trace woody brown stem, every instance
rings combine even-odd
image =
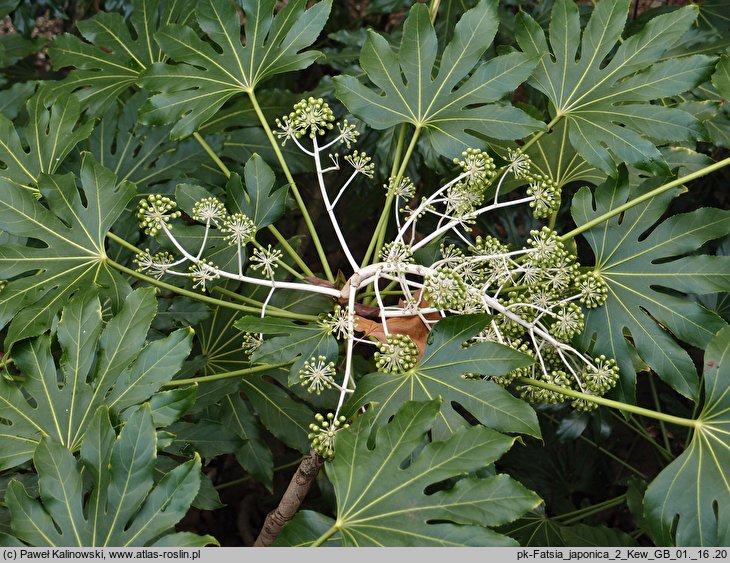
[[[315,450],[310,450],[309,454],[303,458],[289,484],[277,507],[267,515],[261,531],[255,542],[253,547],[266,547],[271,546],[278,536],[282,528],[296,513],[316,478],[325,461]]]

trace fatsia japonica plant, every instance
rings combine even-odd
[[[13,34],[0,36],[3,79],[0,114],[0,319],[3,338],[0,387],[0,544],[11,546],[536,546],[727,545],[730,539],[728,388],[730,384],[730,274],[727,182],[730,80],[730,33],[721,0],[641,11],[627,0],[502,1],[133,0],[109,3],[67,23],[47,41],[25,39],[33,2],[0,3]],[[35,63],[33,80],[19,70]]]

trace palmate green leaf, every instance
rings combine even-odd
[[[562,187],[572,182],[587,182],[593,184],[597,184],[605,180],[605,174],[584,160],[569,142],[568,127],[565,122],[561,122],[549,133],[538,140],[528,152],[532,160],[533,167],[537,173],[542,174],[554,180],[558,186]]]
[[[200,459],[196,457],[170,471],[155,486],[153,480],[157,441],[149,407],[142,407],[126,422],[118,437],[114,432],[107,409],[103,406],[97,412],[81,447],[81,462],[77,461],[68,449],[48,437],[42,439],[34,456],[34,463],[39,475],[41,499],[30,497],[19,480],[11,482],[5,498],[12,516],[13,531],[17,538],[32,546],[66,547],[75,546],[143,546],[174,530],[174,525],[185,515],[197,493],[200,481]],[[87,498],[84,492],[81,468],[89,473],[92,489]],[[217,543],[213,538],[207,537],[205,543]]]
[[[73,148],[82,140],[88,137],[93,128],[93,122],[87,122],[77,126],[80,115],[80,107],[78,101],[72,96],[60,96],[51,106],[48,101],[47,88],[41,88],[26,104],[29,116],[29,123],[25,130],[25,144],[21,139],[12,121],[0,115],[0,178],[5,178],[20,186],[34,188],[38,185],[41,174],[52,174],[56,171]]]
[[[29,39],[18,33],[0,35],[0,68],[10,66],[22,59],[40,50],[45,43],[41,38],[37,37],[33,39]]]
[[[692,438],[686,450],[657,476],[647,489],[644,499],[644,513],[657,545],[707,546],[727,546],[730,542],[730,488],[727,472],[730,461],[730,329],[725,327],[708,344],[705,353],[703,373],[705,394],[704,405],[697,419]]]
[[[12,12],[16,8],[19,3],[19,0],[0,0],[0,17],[4,18],[4,17]]]
[[[452,404],[457,403],[482,423],[491,428],[508,432],[518,432],[539,437],[540,431],[535,412],[528,404],[512,396],[507,390],[490,381],[464,379],[462,375],[468,373],[484,375],[504,375],[517,368],[531,365],[533,359],[508,347],[492,342],[476,343],[464,349],[463,344],[482,330],[491,317],[481,314],[447,317],[436,324],[430,335],[422,358],[413,369],[403,374],[370,373],[361,379],[352,398],[348,403],[348,412],[355,412],[358,408],[371,403],[377,406],[375,422],[386,420],[408,401],[430,400],[440,396],[444,401],[440,414],[433,426],[434,438],[444,439],[467,423]]]
[[[151,409],[154,424],[156,428],[163,428],[168,426],[179,420],[195,403],[197,388],[196,384],[183,388],[177,388],[164,391],[158,391],[149,398],[149,402]],[[131,408],[129,408],[122,413],[122,417],[128,417],[127,413],[131,414]]]
[[[204,418],[195,422],[180,421],[165,429],[174,435],[171,445],[166,447],[165,451],[181,456],[190,456],[196,451],[202,458],[208,460],[217,456],[233,452],[240,443],[240,441],[231,429],[217,421]]]
[[[423,445],[429,431],[436,423],[440,407],[439,401],[409,402],[402,406],[392,420],[374,431],[374,447],[368,447],[370,431],[376,419],[371,409],[348,429],[338,433],[335,444],[336,456],[326,467],[326,473],[333,486],[337,502],[336,520],[328,519],[337,531],[331,540],[343,546],[416,546],[420,547],[451,546],[517,546],[514,540],[488,529],[514,520],[540,503],[539,497],[506,475],[495,475],[484,479],[468,476],[495,461],[512,446],[514,439],[481,426],[460,430],[444,442],[436,441]],[[306,511],[299,513],[284,529],[277,545],[287,545],[288,527],[295,529],[302,517],[317,522],[324,518],[309,518]],[[424,492],[429,486],[455,477],[462,477],[450,488],[428,494]],[[320,525],[309,536],[300,529],[296,533],[298,543],[307,545],[317,540]]]
[[[566,119],[571,144],[586,161],[610,175],[621,162],[660,170],[666,167],[654,142],[677,141],[694,141],[704,137],[704,130],[694,117],[678,109],[650,104],[651,100],[682,93],[705,81],[713,71],[714,59],[703,54],[657,62],[664,52],[691,27],[697,16],[697,6],[689,6],[654,18],[638,33],[623,41],[614,54],[610,56],[621,37],[631,0],[601,0],[596,6],[579,42],[580,26],[578,8],[572,0],[556,0],[550,24],[550,45],[540,25],[524,12],[519,13],[516,35],[517,42],[525,53],[541,58],[529,83],[546,95],[551,103],[551,116],[555,119]]]
[[[666,211],[673,198],[683,190],[676,188],[632,207],[623,213],[583,233],[595,256],[595,269],[608,286],[608,297],[604,306],[586,311],[584,332],[581,338],[582,344],[589,347],[594,340],[593,353],[615,358],[622,371],[617,393],[621,400],[633,402],[636,375],[631,362],[632,348],[666,382],[684,396],[696,400],[699,392],[698,383],[691,358],[674,337],[702,349],[725,323],[720,317],[678,292],[700,295],[725,291],[730,287],[730,258],[722,256],[687,255],[696,251],[706,242],[726,235],[730,230],[730,212],[712,208],[702,208],[689,213],[672,216],[650,230]],[[572,214],[577,225],[581,225],[656,187],[656,182],[649,181],[632,190],[623,171],[617,180],[610,179],[592,194],[590,189],[583,188],[573,197]]]
[[[37,444],[44,437],[52,437],[56,442],[73,450],[80,445],[96,410],[103,404],[115,414],[147,400],[177,372],[191,349],[191,329],[181,329],[164,338],[145,344],[150,323],[156,311],[154,288],[136,290],[129,295],[118,314],[103,327],[100,302],[96,296],[85,293],[79,294],[64,307],[56,336],[62,352],[58,368],[52,354],[51,336],[45,335],[19,343],[13,353],[15,364],[25,380],[20,384],[0,378],[0,468],[5,469],[30,459]]]
[[[224,141],[220,156],[236,161],[244,161],[255,155],[260,155],[266,163],[276,169],[280,169],[281,165],[275,152],[264,130],[259,125],[232,130]],[[278,147],[284,158],[291,172],[295,174],[312,171],[314,167],[311,157],[300,150],[294,144],[288,144],[282,147]],[[286,111],[291,111],[291,105]]]
[[[0,113],[11,120],[15,120],[22,111],[28,100],[32,96],[35,91],[37,84],[32,82],[17,82],[8,88],[2,91],[2,98],[0,101]]]
[[[114,308],[118,308],[130,290],[128,282],[106,263],[105,236],[135,192],[134,186],[128,182],[117,183],[114,174],[97,163],[90,154],[84,153],[80,173],[81,197],[73,174],[51,176],[41,174],[38,187],[46,202],[39,202],[30,191],[0,177],[0,229],[18,237],[27,237],[40,243],[32,246],[5,244],[0,247],[0,279],[11,280],[0,295],[0,326],[9,325],[5,343],[6,350],[17,340],[38,335],[46,331],[57,313],[72,294],[80,289],[94,287],[102,297],[111,300]]]
[[[246,43],[242,44],[238,13],[232,3],[213,0],[202,0],[197,3],[195,14],[199,26],[218,49],[199,37],[199,33],[187,26],[170,25],[160,30],[155,36],[163,51],[179,65],[154,64],[142,77],[141,84],[148,89],[159,93],[152,98],[143,117],[147,122],[155,124],[176,123],[171,132],[172,138],[182,138],[193,133],[229,99],[237,94],[250,93],[262,82],[277,75],[306,68],[320,56],[318,51],[303,51],[315,41],[327,20],[331,6],[331,0],[323,0],[306,10],[307,0],[292,0],[274,17],[275,0],[241,0],[247,23],[245,29]]]
[[[288,369],[284,368],[267,372],[254,374],[241,379],[240,386],[241,391],[246,397],[259,417],[264,427],[285,444],[305,454],[309,452],[311,447],[311,442],[308,437],[310,431],[308,426],[314,419],[314,411],[304,403],[296,399],[286,390]]]
[[[133,9],[128,22],[119,14],[101,12],[89,19],[78,22],[77,27],[86,42],[70,34],[55,37],[49,52],[55,70],[70,66],[75,69],[55,87],[58,91],[66,93],[75,92],[92,113],[99,114],[126,90],[135,85],[140,74],[154,63],[166,60],[165,55],[156,42],[153,36],[158,29],[172,23],[184,24],[191,18],[195,2],[191,0],[169,0],[162,2],[155,0],[132,0]]]
[[[530,76],[538,58],[518,52],[496,57],[480,65],[481,58],[492,42],[499,24],[496,0],[482,0],[472,9],[466,12],[457,24],[452,39],[444,49],[437,72],[433,71],[438,51],[437,39],[426,5],[418,3],[412,7],[404,24],[402,40],[397,55],[386,39],[372,31],[361,52],[360,63],[376,90],[364,86],[354,76],[335,77],[337,96],[351,112],[372,127],[381,130],[403,123],[409,123],[426,132],[435,150],[443,156],[454,157],[469,147],[484,142],[470,132],[496,139],[518,139],[545,126],[524,112],[500,101]]]

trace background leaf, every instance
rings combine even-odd
[[[261,82],[279,74],[308,67],[320,54],[315,51],[301,52],[313,43],[321,31],[327,19],[331,5],[331,0],[323,0],[306,10],[306,0],[292,0],[274,17],[275,0],[243,0],[242,4],[247,23],[245,28],[246,44],[242,45],[238,14],[232,3],[213,0],[201,0],[196,7],[196,19],[201,29],[218,48],[219,53],[192,28],[179,25],[168,25],[155,35],[160,46],[171,59],[181,64],[175,65],[154,64],[142,77],[141,84],[147,89],[161,93],[152,97],[143,118],[149,123],[156,124],[176,123],[171,132],[172,138],[177,139],[190,135],[217,112],[220,107],[233,96],[253,91]]]
[[[12,121],[0,115],[0,177],[5,178],[22,187],[35,188],[39,183],[41,174],[54,174],[73,148],[82,140],[88,137],[93,127],[93,122],[86,122],[76,127],[80,117],[80,105],[73,96],[62,96],[51,105],[48,101],[47,88],[42,88],[28,100],[29,126],[25,128],[25,142],[28,146],[27,152]]]
[[[70,34],[56,36],[49,51],[55,69],[72,66],[74,70],[56,86],[57,91],[67,93],[75,92],[92,113],[98,115],[126,90],[135,85],[141,72],[154,63],[164,61],[166,57],[155,41],[154,34],[161,27],[173,23],[184,24],[192,17],[194,0],[169,0],[165,2],[150,0],[131,0],[132,11],[127,21],[121,14],[110,12],[100,12],[91,18],[78,22],[78,29],[86,42]]]
[[[0,417],[3,421],[0,436],[0,468],[15,466],[31,457],[41,437],[51,437],[58,443],[72,450],[79,448],[95,412],[102,405],[116,413],[147,400],[178,371],[191,346],[191,330],[183,329],[145,345],[148,329],[156,308],[153,288],[135,290],[129,295],[119,313],[102,328],[101,307],[98,299],[93,294],[81,293],[64,308],[58,326],[57,337],[62,353],[59,371],[52,355],[50,336],[45,335],[21,342],[14,352],[15,364],[24,380],[22,384],[0,378]]]

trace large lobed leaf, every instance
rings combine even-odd
[[[641,167],[667,168],[654,142],[677,141],[696,141],[704,136],[704,129],[692,115],[679,109],[650,104],[651,100],[682,93],[705,81],[713,71],[714,58],[702,54],[656,62],[691,27],[697,16],[697,6],[689,6],[654,18],[638,33],[626,39],[616,48],[622,34],[630,5],[630,0],[603,0],[597,3],[579,43],[580,23],[578,6],[571,0],[555,0],[549,30],[550,44],[538,23],[523,11],[519,13],[516,34],[517,42],[524,52],[541,59],[529,83],[546,95],[551,103],[552,118],[567,120],[570,143],[586,161],[607,173],[612,173],[618,163],[624,162]]]
[[[707,346],[703,369],[705,396],[704,405],[697,419],[692,438],[686,450],[657,476],[647,489],[644,500],[645,515],[657,545],[710,546],[727,546],[730,542],[730,487],[727,470],[730,465],[730,327],[720,331]]]
[[[409,123],[425,131],[437,153],[452,158],[471,146],[484,142],[472,133],[499,139],[518,139],[540,128],[544,125],[513,106],[499,102],[529,77],[538,58],[520,53],[513,53],[493,58],[485,63],[480,63],[482,56],[492,43],[499,23],[496,0],[482,0],[472,9],[467,11],[456,25],[452,39],[445,48],[438,64],[438,70],[434,70],[438,53],[437,37],[426,5],[418,3],[412,7],[404,24],[402,40],[397,54],[384,37],[371,31],[361,52],[360,65],[377,89],[368,88],[351,76],[335,77],[337,95],[350,111],[375,129],[386,129],[402,123]]]
[[[730,212],[712,208],[702,208],[692,212],[673,216],[655,226],[681,188],[675,188],[632,207],[623,213],[588,230],[584,234],[595,256],[595,269],[608,286],[608,297],[604,306],[586,311],[583,341],[587,347],[595,339],[594,354],[604,354],[617,360],[622,371],[618,391],[621,400],[634,401],[635,371],[631,363],[632,349],[665,381],[684,396],[697,400],[699,389],[692,359],[674,337],[702,348],[725,323],[719,316],[677,292],[700,295],[725,291],[730,287],[730,259],[721,256],[691,255],[707,241],[722,237],[730,231]],[[632,190],[623,172],[617,180],[610,179],[592,194],[590,188],[582,188],[573,199],[572,213],[577,225],[582,225],[657,186],[652,180]]]
[[[92,113],[99,114],[124,92],[135,85],[141,72],[155,63],[167,59],[153,36],[158,29],[172,23],[185,24],[192,16],[194,0],[169,0],[165,2],[154,0],[132,0],[132,10],[128,23],[121,14],[101,12],[91,18],[78,22],[78,29],[86,42],[68,33],[55,38],[49,51],[55,69],[72,66],[74,70],[56,86],[58,91],[66,93],[75,92]]]
[[[130,290],[128,282],[108,265],[105,247],[105,236],[122,212],[136,189],[128,182],[117,183],[114,174],[97,163],[90,154],[85,153],[81,162],[80,180],[83,202],[74,175],[40,175],[39,188],[47,206],[36,199],[30,191],[0,177],[0,229],[18,237],[25,237],[40,242],[32,246],[10,244],[0,245],[0,279],[11,280],[0,295],[0,326],[9,326],[5,342],[6,349],[21,339],[39,335],[47,330],[55,316],[72,294],[80,289],[94,287],[104,299],[110,299],[116,310]]]
[[[147,400],[178,371],[191,350],[191,329],[180,329],[161,339],[145,344],[150,323],[157,310],[153,288],[135,290],[129,295],[118,314],[103,327],[100,302],[96,296],[85,292],[78,295],[64,308],[58,325],[57,338],[62,354],[58,368],[52,354],[52,338],[47,334],[17,344],[13,354],[15,363],[24,379],[22,384],[0,379],[0,469],[11,467],[30,459],[39,441],[45,437],[52,437],[54,441],[72,450],[79,447],[97,409],[102,405],[116,413]]]
[[[439,416],[433,426],[434,437],[443,439],[467,423],[453,404],[458,404],[488,427],[507,432],[519,432],[539,437],[540,431],[535,412],[528,404],[514,397],[502,387],[490,381],[465,379],[463,374],[504,375],[517,368],[531,365],[533,359],[506,346],[491,342],[476,343],[464,348],[464,343],[477,334],[486,326],[490,317],[482,314],[450,316],[437,323],[431,332],[422,358],[412,370],[402,374],[371,373],[361,379],[353,397],[348,404],[348,413],[368,404],[377,404],[376,421],[390,417],[407,401],[430,400],[440,396],[444,401]]]
[[[337,503],[336,520],[308,511],[299,512],[283,531],[276,545],[310,545],[332,525],[337,529],[329,544],[354,547],[409,546],[517,546],[514,540],[488,529],[514,520],[540,503],[539,497],[506,475],[495,475],[482,479],[472,475],[491,464],[512,446],[514,439],[480,426],[460,430],[444,442],[433,442],[423,445],[440,409],[439,401],[409,402],[403,405],[391,421],[374,430],[374,447],[367,444],[375,419],[372,409],[357,420],[352,427],[337,434],[335,459],[326,465],[326,473],[333,486]],[[453,486],[427,494],[428,487],[454,478],[458,479]]]
[[[34,455],[34,463],[39,475],[40,500],[30,496],[21,482],[15,480],[10,483],[5,499],[11,513],[13,531],[16,537],[31,546],[48,547],[140,546],[153,545],[156,539],[166,545],[178,538],[168,538],[174,526],[187,512],[200,487],[200,459],[196,457],[166,473],[155,486],[153,478],[155,469],[157,439],[149,407],[145,406],[133,414],[117,436],[110,421],[108,410],[103,407],[97,411],[81,447],[81,463],[77,461],[68,449],[48,437],[43,438]],[[185,545],[204,545],[218,542],[209,536],[188,537]],[[88,474],[92,492],[87,496],[81,469]]]
[[[292,0],[274,17],[275,0],[241,0],[247,23],[245,29],[246,44],[242,45],[239,17],[233,3],[214,0],[200,0],[196,8],[196,19],[201,29],[217,47],[218,51],[207,41],[199,37],[199,33],[190,27],[172,24],[161,29],[155,36],[163,51],[178,65],[154,64],[142,76],[141,84],[150,91],[162,92],[150,99],[144,119],[153,124],[176,123],[171,132],[172,138],[182,138],[193,133],[229,99],[237,94],[250,93],[263,81],[279,74],[306,68],[321,55],[316,51],[303,51],[315,41],[327,20],[331,6],[331,0],[323,0],[306,10],[306,0]]]
[[[36,94],[29,98],[26,105],[29,116],[29,124],[25,129],[25,144],[11,120],[0,114],[0,178],[5,178],[17,185],[32,189],[36,188],[40,180],[41,174],[54,174],[75,145],[89,136],[93,128],[93,122],[86,122],[77,127],[81,111],[78,101],[72,96],[61,96],[50,106],[46,88],[41,88]]]

